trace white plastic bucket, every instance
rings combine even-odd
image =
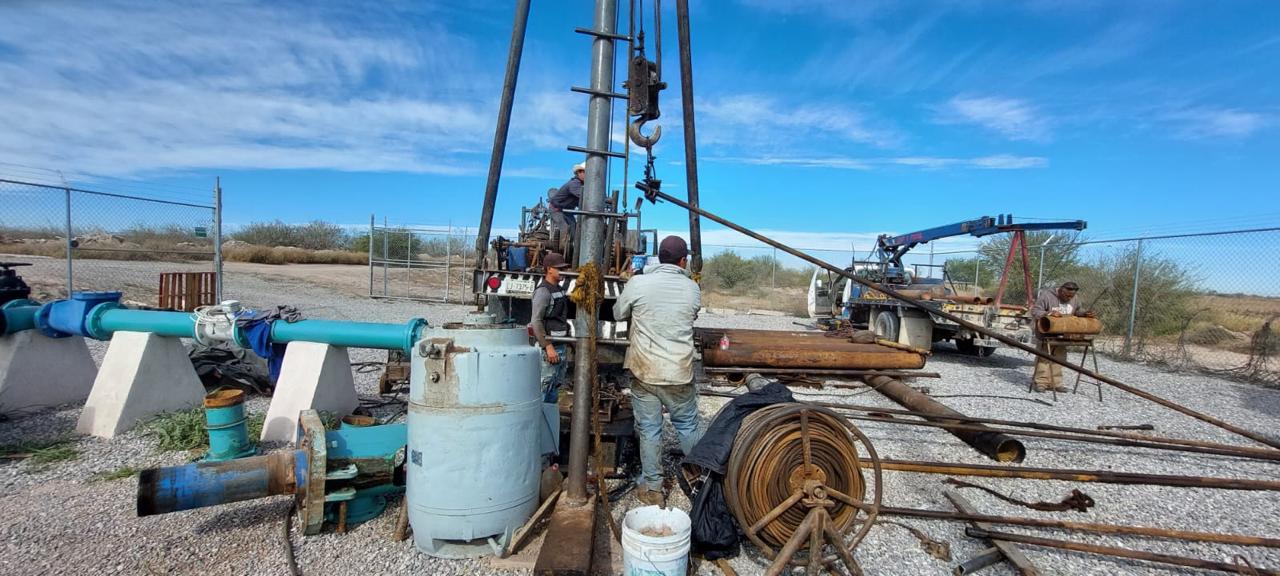
[[[633,509],[626,513],[622,523],[623,576],[686,576],[690,546],[691,520],[685,512],[674,508],[664,509],[657,506],[646,506]],[[670,532],[670,535],[646,535],[644,532]]]

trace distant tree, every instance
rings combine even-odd
[[[1025,234],[1033,300],[1036,290],[1036,283],[1041,281],[1044,286],[1051,286],[1067,280],[1080,269],[1080,243],[1083,239],[1078,232],[1031,231]],[[979,282],[982,287],[993,290],[998,289],[1001,274],[1004,268],[1014,235],[1005,233],[987,237],[979,246],[979,256],[982,261]],[[1004,298],[1005,302],[1022,302],[1028,291],[1024,281],[1020,254],[1016,253],[1009,269]],[[1045,244],[1043,278],[1040,278],[1041,245]],[[970,259],[967,272],[969,279],[973,274],[973,263]],[[960,272],[965,272],[961,264]]]

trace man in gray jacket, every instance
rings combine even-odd
[[[686,272],[688,249],[684,239],[669,235],[662,240],[659,249],[659,264],[647,266],[642,272],[629,280],[613,308],[615,320],[629,320],[629,344],[624,365],[634,376],[631,388],[635,430],[639,439],[642,473],[638,497],[643,503],[661,505],[664,501],[662,490],[662,410],[666,408],[684,454],[689,454],[700,437],[697,391],[693,381],[693,323],[701,306],[700,289]]]
[[[1046,288],[1040,292],[1031,310],[1032,319],[1037,322],[1045,316],[1055,317],[1072,315],[1086,317],[1095,317],[1094,312],[1083,310],[1076,297],[1078,286],[1075,282],[1065,282],[1055,290]],[[1066,391],[1062,383],[1062,367],[1058,364],[1036,357],[1033,380],[1036,391],[1043,392],[1047,390]],[[1067,348],[1063,346],[1051,347],[1043,335],[1036,333],[1037,347],[1042,351],[1049,353],[1055,358],[1066,361],[1067,357]]]

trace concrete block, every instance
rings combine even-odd
[[[293,342],[288,344],[275,390],[260,437],[260,441],[294,441],[300,411],[307,409],[324,410],[342,417],[351,413],[359,406],[347,348],[308,342]]]
[[[0,414],[10,414],[26,409],[85,402],[92,387],[97,368],[82,337],[51,339],[34,330],[25,330],[0,339]]]
[[[194,370],[180,339],[160,336],[150,333],[118,331],[113,336],[77,425],[77,432],[108,439],[135,426],[139,421],[160,413],[184,410],[201,405],[205,390]]]

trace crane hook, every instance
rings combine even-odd
[[[628,135],[633,143],[645,149],[650,149],[657,143],[661,136],[662,132],[661,126],[656,126],[651,136],[645,136],[640,130],[647,120],[642,117],[632,122],[628,128]]]

